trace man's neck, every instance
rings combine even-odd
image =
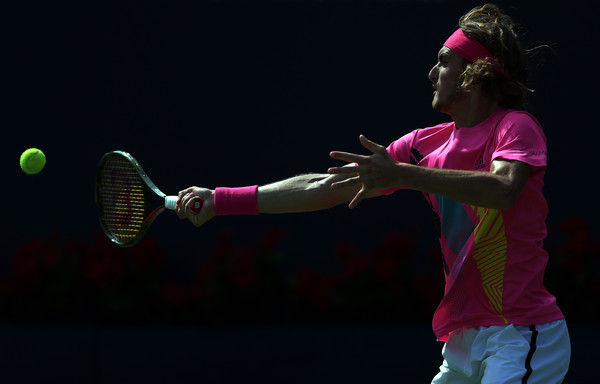
[[[450,115],[455,123],[455,128],[466,128],[475,126],[489,117],[498,107],[500,103],[481,96],[478,92],[474,91],[469,93],[462,101],[459,106],[452,111]]]

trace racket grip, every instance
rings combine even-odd
[[[176,205],[177,199],[178,201],[178,196],[166,196],[165,199],[165,208],[172,210],[174,210]]]
[[[199,196],[196,196],[192,198],[192,210],[195,214],[199,213],[203,205],[203,201],[202,200]],[[165,199],[165,208],[172,210],[174,210],[178,199],[178,196],[166,196]]]

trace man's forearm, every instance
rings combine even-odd
[[[498,209],[509,209],[523,188],[529,176],[529,165],[517,162],[495,162],[496,168],[492,167],[492,171],[488,172],[467,171],[421,167],[403,164],[398,165],[404,169],[400,171],[402,185],[408,188],[444,196],[460,202],[477,206]]]
[[[340,179],[340,175],[316,174],[303,174],[259,187],[258,192],[258,205],[260,213],[280,213],[303,212],[313,211],[327,209],[342,203],[349,201],[356,192],[358,188],[346,188],[335,190],[331,189],[331,184]]]

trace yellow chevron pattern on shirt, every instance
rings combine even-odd
[[[477,214],[479,218],[479,222],[474,232],[474,244],[472,256],[476,263],[477,268],[481,274],[482,283],[484,291],[489,300],[489,305],[493,312],[497,314],[508,323],[503,314],[503,283],[506,260],[507,243],[505,229],[502,212],[499,210],[477,207],[471,207],[477,210]]]

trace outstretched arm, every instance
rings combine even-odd
[[[357,194],[361,187],[360,185],[352,185],[345,187],[332,188],[332,185],[345,179],[346,175],[324,174],[303,174],[262,186],[258,188],[257,196],[258,212],[263,213],[269,213],[273,214],[314,211],[326,209],[349,201]],[[215,190],[197,187],[191,187],[179,192],[179,198],[176,208],[176,212],[181,219],[188,219],[196,226],[202,225],[214,217],[216,213],[214,200]],[[192,197],[199,196],[203,202],[203,207],[199,214],[195,214],[191,211]],[[380,192],[372,192],[364,197],[372,197],[380,195]]]

